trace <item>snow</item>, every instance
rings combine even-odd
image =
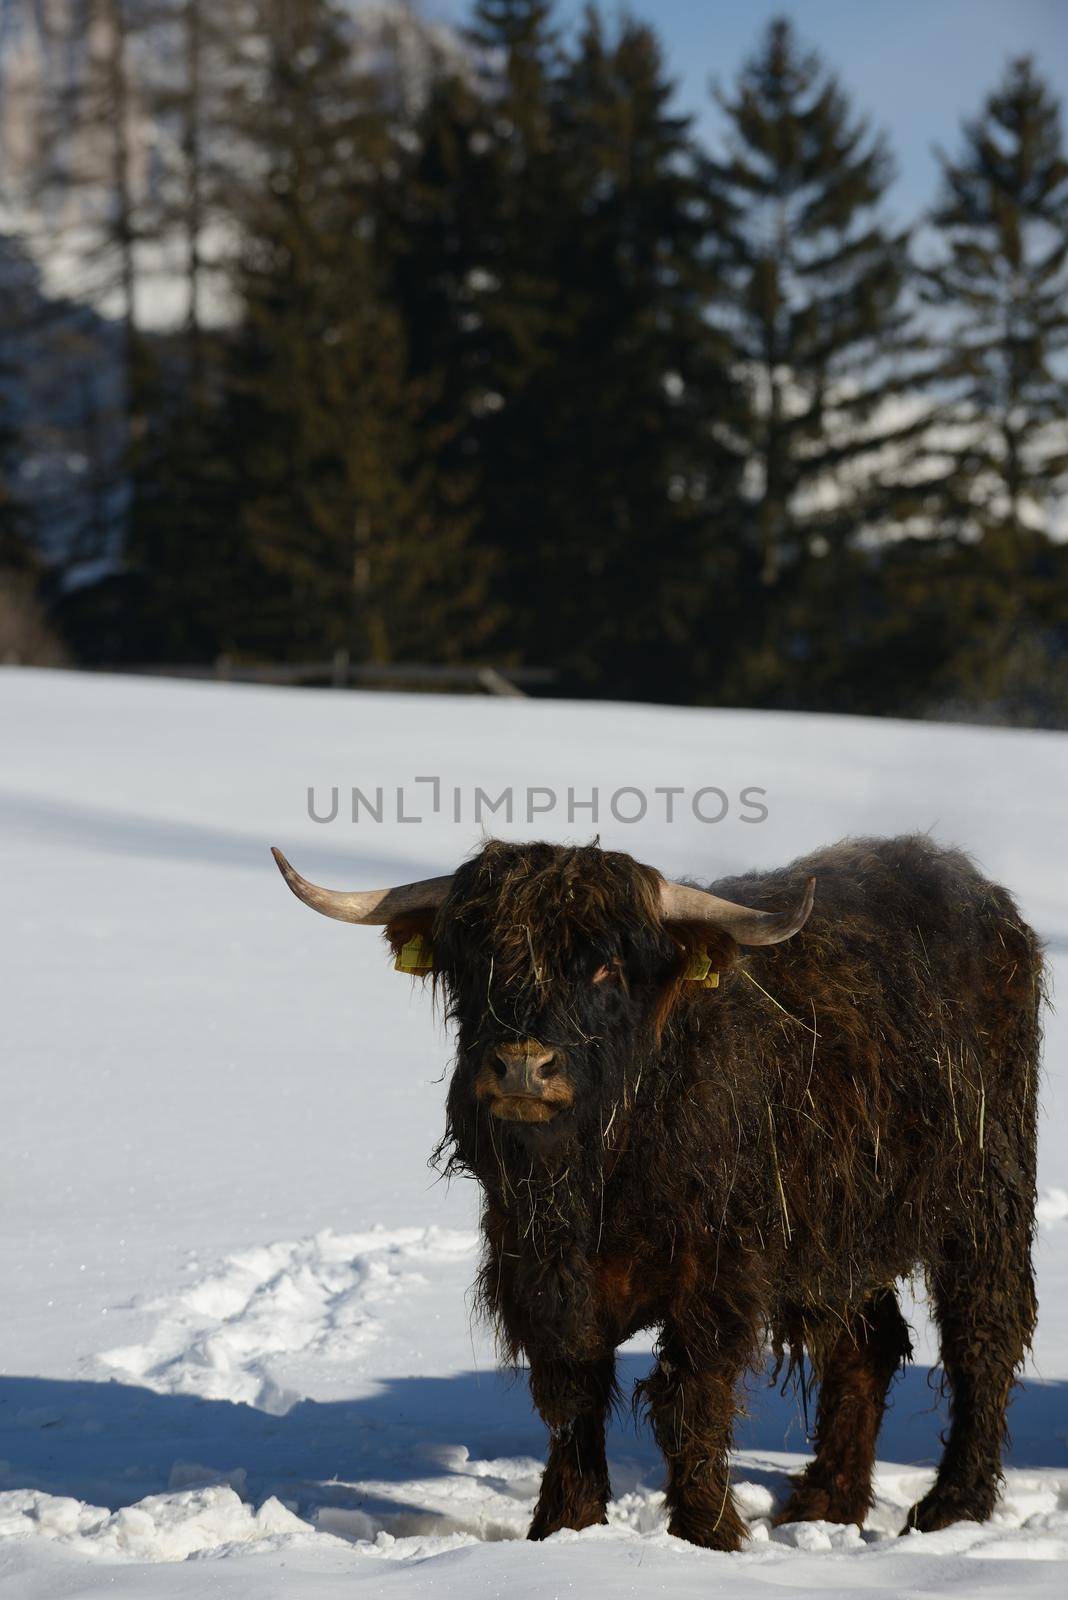
[[[1062,844],[1068,736],[842,718],[191,685],[5,668],[0,673],[0,947],[6,979],[0,1022],[6,1143],[0,1189],[0,1592],[23,1600],[308,1597],[458,1595],[765,1595],[777,1589],[1003,1597],[1061,1595],[1068,1577],[1068,1117],[1063,1020],[1048,1018],[1038,1241],[1040,1326],[1026,1384],[1014,1403],[1005,1493],[990,1524],[896,1538],[905,1510],[929,1483],[943,1420],[930,1369],[937,1356],[921,1302],[912,1308],[918,1360],[897,1385],[881,1438],[876,1507],[864,1531],[814,1523],[774,1531],[769,1519],[807,1445],[794,1400],[753,1381],[734,1459],[738,1498],[754,1537],[740,1556],[698,1551],[664,1532],[659,1458],[647,1433],[621,1419],[609,1438],[614,1493],[609,1526],[530,1545],[521,1539],[535,1497],[545,1438],[522,1385],[497,1372],[490,1342],[468,1317],[478,1211],[472,1185],[440,1183],[426,1163],[440,1130],[448,1042],[423,990],[392,971],[377,935],[314,918],[287,894],[266,851],[274,843],[317,880],[363,886],[446,871],[490,831],[525,837],[588,837],[695,878],[777,862],[848,833],[924,829],[969,849],[1013,890],[1048,943],[1055,983],[1068,958],[1068,893]],[[474,821],[473,794],[512,784],[515,816]],[[722,823],[699,822],[689,800],[703,786],[719,786],[730,802]],[[351,786],[385,795],[384,821],[348,821]],[[624,787],[647,794],[646,816],[631,825],[612,816],[610,797]],[[648,1337],[621,1353],[624,1388],[648,1369]],[[768,818],[754,825],[738,799],[746,787],[763,788]],[[526,789],[554,790],[554,808],[526,822]],[[339,786],[338,819],[321,825],[307,815],[309,785],[322,812]],[[601,815],[566,808],[598,786]],[[671,823],[657,788],[684,790]],[[396,786],[421,823],[397,821]]]
[[[276,1362],[309,1357],[317,1363],[346,1362],[380,1332],[376,1309],[400,1294],[410,1309],[428,1283],[417,1264],[433,1269],[460,1257],[469,1272],[475,1256],[476,1233],[428,1227],[338,1236],[328,1229],[309,1239],[261,1246],[229,1258],[218,1271],[194,1280],[173,1299],[157,1303],[162,1316],[149,1341],[102,1352],[97,1364],[123,1381],[140,1383],[158,1393],[182,1393],[246,1404],[283,1416],[302,1398],[300,1391],[281,1387]]]

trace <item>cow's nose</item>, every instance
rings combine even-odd
[[[555,1069],[555,1052],[534,1041],[517,1045],[511,1044],[495,1047],[494,1069],[501,1080],[501,1092],[539,1094],[545,1081],[552,1076]]]

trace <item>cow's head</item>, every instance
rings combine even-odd
[[[491,842],[450,876],[384,890],[349,893],[322,890],[300,877],[276,850],[278,864],[293,892],[313,908],[341,920],[382,925],[396,954],[417,952],[407,965],[428,969],[442,989],[458,1035],[457,1062],[449,1097],[450,1124],[460,1145],[478,1141],[480,1128],[497,1149],[515,1144],[528,1155],[553,1151],[570,1138],[605,1137],[609,1117],[625,1122],[650,1053],[691,973],[726,968],[742,945],[778,943],[800,930],[811,911],[814,882],[784,911],[755,910],[669,880],[625,854],[586,847]]]

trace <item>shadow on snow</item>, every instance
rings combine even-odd
[[[241,1404],[159,1393],[117,1382],[63,1381],[29,1377],[0,1377],[0,1488],[36,1488],[115,1509],[151,1494],[230,1476],[245,1497],[257,1503],[270,1492],[278,1495],[307,1517],[324,1506],[363,1511],[370,1519],[428,1513],[418,1502],[419,1483],[470,1474],[467,1461],[490,1463],[477,1471],[485,1485],[526,1500],[536,1492],[536,1470],[516,1470],[517,1458],[541,1462],[545,1447],[545,1431],[531,1408],[524,1381],[490,1371],[445,1377],[414,1377],[385,1379],[374,1394],[354,1401],[302,1402],[280,1417]],[[896,1382],[878,1446],[881,1460],[926,1467],[936,1462],[945,1415],[934,1371],[911,1366]],[[1012,1437],[1005,1464],[1017,1467],[1063,1466],[1068,1458],[1068,1383],[1030,1382],[1016,1393],[1010,1416]],[[747,1414],[736,1429],[738,1450],[805,1453],[806,1434],[796,1394],[750,1382]],[[659,1485],[663,1467],[647,1427],[624,1416],[613,1420],[609,1444],[615,1494]],[[744,1476],[766,1484],[778,1499],[787,1485],[781,1465],[746,1462]],[[620,1376],[625,1395],[650,1366],[650,1356],[628,1352],[620,1357]],[[493,1461],[513,1463],[502,1479],[493,1473]]]

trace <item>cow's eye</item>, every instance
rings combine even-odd
[[[598,967],[592,977],[592,984],[600,984],[606,981],[618,978],[621,971],[621,965],[617,957]]]

